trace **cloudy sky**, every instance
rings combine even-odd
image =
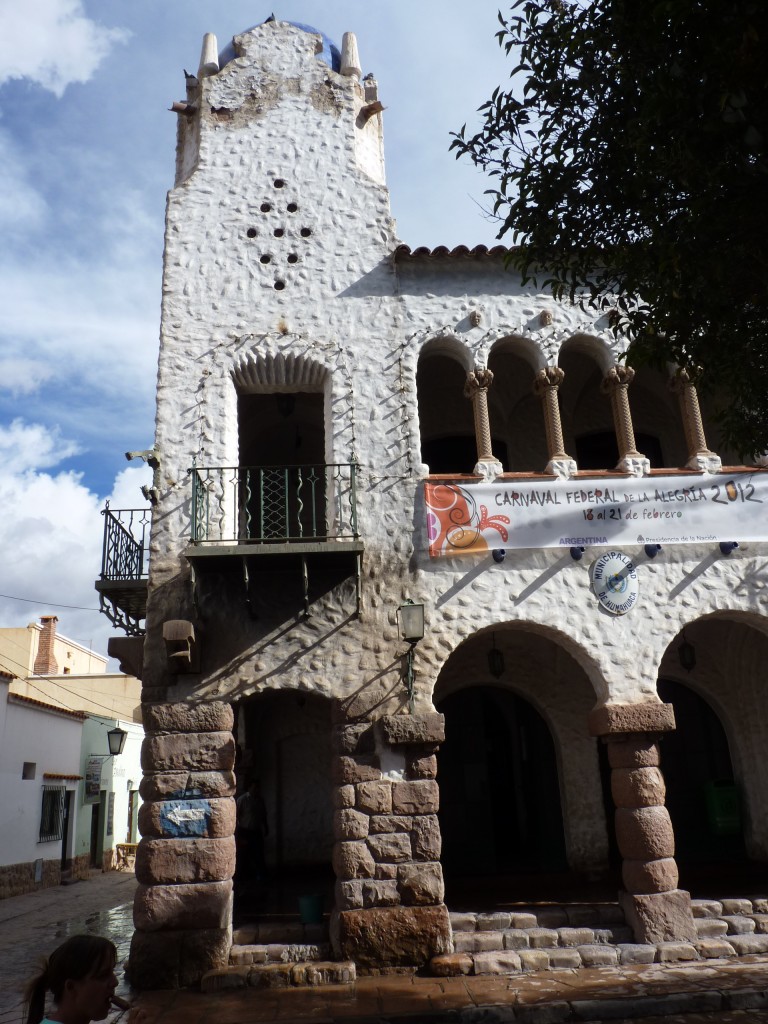
[[[22,625],[46,613],[58,613],[60,632],[103,651],[113,628],[98,612],[93,582],[99,570],[104,499],[118,509],[140,506],[144,472],[124,459],[125,450],[151,448],[165,192],[172,185],[176,116],[167,111],[172,101],[184,97],[183,68],[196,71],[204,32],[215,32],[221,49],[237,33],[268,18],[274,8],[231,0],[0,0],[0,267],[0,626]],[[497,3],[486,0],[389,0],[370,6],[347,0],[284,0],[273,11],[278,18],[316,25],[339,44],[344,31],[356,32],[364,72],[376,74],[383,104],[388,183],[400,238],[410,245],[493,244],[496,227],[483,213],[485,181],[476,170],[448,152],[450,137],[506,77],[509,69],[495,40]]]

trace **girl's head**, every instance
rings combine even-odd
[[[77,935],[68,939],[42,962],[40,971],[27,987],[27,999],[29,1006],[27,1024],[36,1024],[44,1018],[45,991],[50,990],[57,1007],[65,1006],[71,1013],[73,1018],[85,1021],[105,1019],[109,1011],[111,997],[117,985],[117,979],[114,972],[117,958],[116,948],[111,941],[96,935]]]

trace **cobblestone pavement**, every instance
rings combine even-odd
[[[205,995],[194,991],[142,993],[137,1002],[148,1010],[149,1024],[310,1024],[493,1024],[558,1024],[565,1021],[659,1024],[768,1024],[768,956],[749,956],[727,960],[569,969],[509,976],[472,976],[445,978],[403,976],[361,977],[354,986],[278,989],[242,989]],[[105,935],[116,942],[121,963],[127,955],[132,929],[131,908],[136,882],[130,874],[96,874],[87,881],[0,901],[0,1024],[23,1024],[21,997],[24,981],[34,969],[38,956],[51,950],[68,935],[86,931]],[[115,1013],[109,1024],[127,1024],[124,1015]],[[129,994],[122,979],[118,992]]]
[[[0,1024],[20,1024],[23,1020],[22,992],[26,981],[35,971],[39,957],[50,952],[70,935],[89,932],[109,937],[118,947],[118,964],[127,958],[132,930],[132,903],[137,881],[132,874],[118,872],[102,873],[92,874],[90,879],[64,886],[57,886],[0,901]],[[127,989],[118,970],[121,981],[118,992],[125,995]],[[113,1022],[125,1015],[116,1013],[108,1019]]]

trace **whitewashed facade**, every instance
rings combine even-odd
[[[335,954],[366,968],[421,964],[452,949],[442,873],[518,873],[551,856],[551,869],[594,877],[623,862],[624,910],[639,942],[691,936],[688,892],[680,888],[664,782],[682,808],[701,798],[690,831],[693,845],[717,828],[704,800],[711,783],[740,790],[741,808],[722,832],[724,849],[757,861],[768,857],[767,791],[760,770],[766,725],[759,669],[767,656],[765,548],[751,515],[749,541],[727,552],[763,495],[763,471],[741,465],[702,430],[695,387],[646,371],[626,376],[607,318],[521,285],[498,249],[412,250],[399,243],[384,181],[382,114],[375,81],[360,78],[349,37],[340,59],[317,54],[318,34],[274,20],[236,37],[230,59],[211,60],[178,108],[177,180],[168,198],[157,402],[158,503],[154,511],[143,679],[145,801],[131,976],[145,986],[188,983],[227,960],[231,943],[235,776],[260,775],[272,828],[266,860],[282,867],[332,860],[337,879],[331,933]],[[590,569],[613,545],[581,542],[577,530],[599,536],[595,519],[573,518],[561,545],[517,548],[510,502],[487,510],[509,516],[503,556],[492,550],[430,558],[424,483],[472,489],[491,481],[500,495],[528,486],[578,486],[596,513],[606,504],[588,495],[620,487],[627,479],[647,478],[650,506],[662,508],[676,489],[705,489],[724,466],[729,533],[645,551],[646,536],[618,550],[630,559],[637,598],[625,615],[608,613],[591,587]],[[683,780],[684,752],[659,766],[658,739],[674,734],[677,697],[696,742],[706,735],[697,718],[721,723]],[[412,703],[396,609],[408,599],[424,605],[425,635],[414,648]]]

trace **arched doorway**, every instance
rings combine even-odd
[[[438,754],[438,776],[443,796],[440,813],[444,868],[447,876],[565,870],[566,860],[559,783],[553,740],[543,717],[525,700],[499,687],[479,686],[459,691],[446,698],[437,708],[446,715],[446,739]]]
[[[674,707],[676,730],[664,736],[661,746],[661,766],[666,782],[666,803],[674,828],[677,861],[682,866],[720,863],[745,858],[741,801],[733,770],[727,737],[719,718],[709,703],[687,685],[671,679],[660,679],[657,687],[660,698]]]
[[[602,791],[597,741],[587,733],[588,715],[595,702],[595,690],[585,668],[567,648],[568,639],[545,627],[523,622],[509,622],[481,631],[457,646],[442,668],[432,698],[438,710],[445,714],[446,739],[437,755],[443,857],[448,905],[457,908],[476,896],[487,903],[502,898],[565,898],[587,879],[603,878],[609,868],[608,832]]]
[[[331,703],[327,699],[297,691],[274,691],[245,698],[235,705],[237,752],[236,772],[239,798],[254,780],[258,781],[266,828],[261,851],[255,850],[252,842],[238,840],[234,912],[235,925],[261,920],[279,922],[298,917],[302,896],[322,897],[326,912],[331,909],[334,876],[331,865],[333,842],[331,763]]]

